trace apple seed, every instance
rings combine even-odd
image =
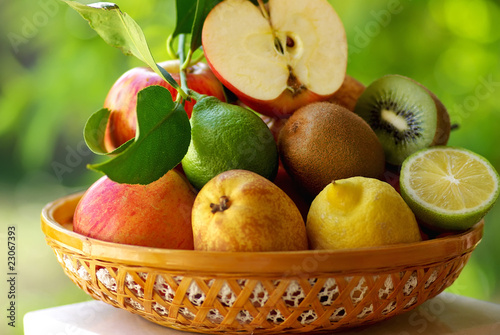
[[[284,50],[281,42],[278,37],[275,37],[274,41],[274,45],[277,52],[283,55],[284,54]]]

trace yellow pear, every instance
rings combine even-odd
[[[229,170],[218,175],[210,180],[199,192],[194,203],[192,213],[192,221],[195,250],[212,251],[283,251],[304,250],[308,248],[307,235],[304,221],[300,212],[294,203],[287,194],[269,180],[253,172],[245,170]]]

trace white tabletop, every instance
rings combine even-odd
[[[500,335],[500,305],[490,303],[448,293],[442,293],[437,297],[426,302],[414,310],[369,327],[335,334],[342,335],[414,335],[420,334],[433,335]],[[46,335],[59,334],[98,335],[130,334],[153,335],[187,335],[192,333],[179,331],[163,327],[150,322],[141,317],[98,301],[89,301],[80,303],[30,312],[25,315],[24,320],[25,335]]]

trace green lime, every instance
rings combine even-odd
[[[210,179],[223,172],[234,169],[240,169],[252,171],[272,181],[276,175],[278,167],[278,151],[273,135],[262,119],[255,113],[240,106],[224,103],[213,97],[205,96],[195,104],[190,121],[191,125],[191,141],[187,153],[182,161],[182,166],[188,179],[197,189],[201,189]]]
[[[499,177],[493,166],[483,157],[466,149],[450,147],[438,146],[421,150],[410,156],[403,162],[400,179],[401,194],[419,220],[432,228],[451,230],[466,230],[482,219],[494,204],[499,194]]]

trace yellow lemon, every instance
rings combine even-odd
[[[312,203],[307,218],[307,232],[311,249],[335,249],[369,247],[402,243],[416,242],[421,240],[420,231],[414,214],[394,188],[387,183],[374,178],[360,177],[353,177],[348,179],[337,180],[327,185],[316,197]]]

